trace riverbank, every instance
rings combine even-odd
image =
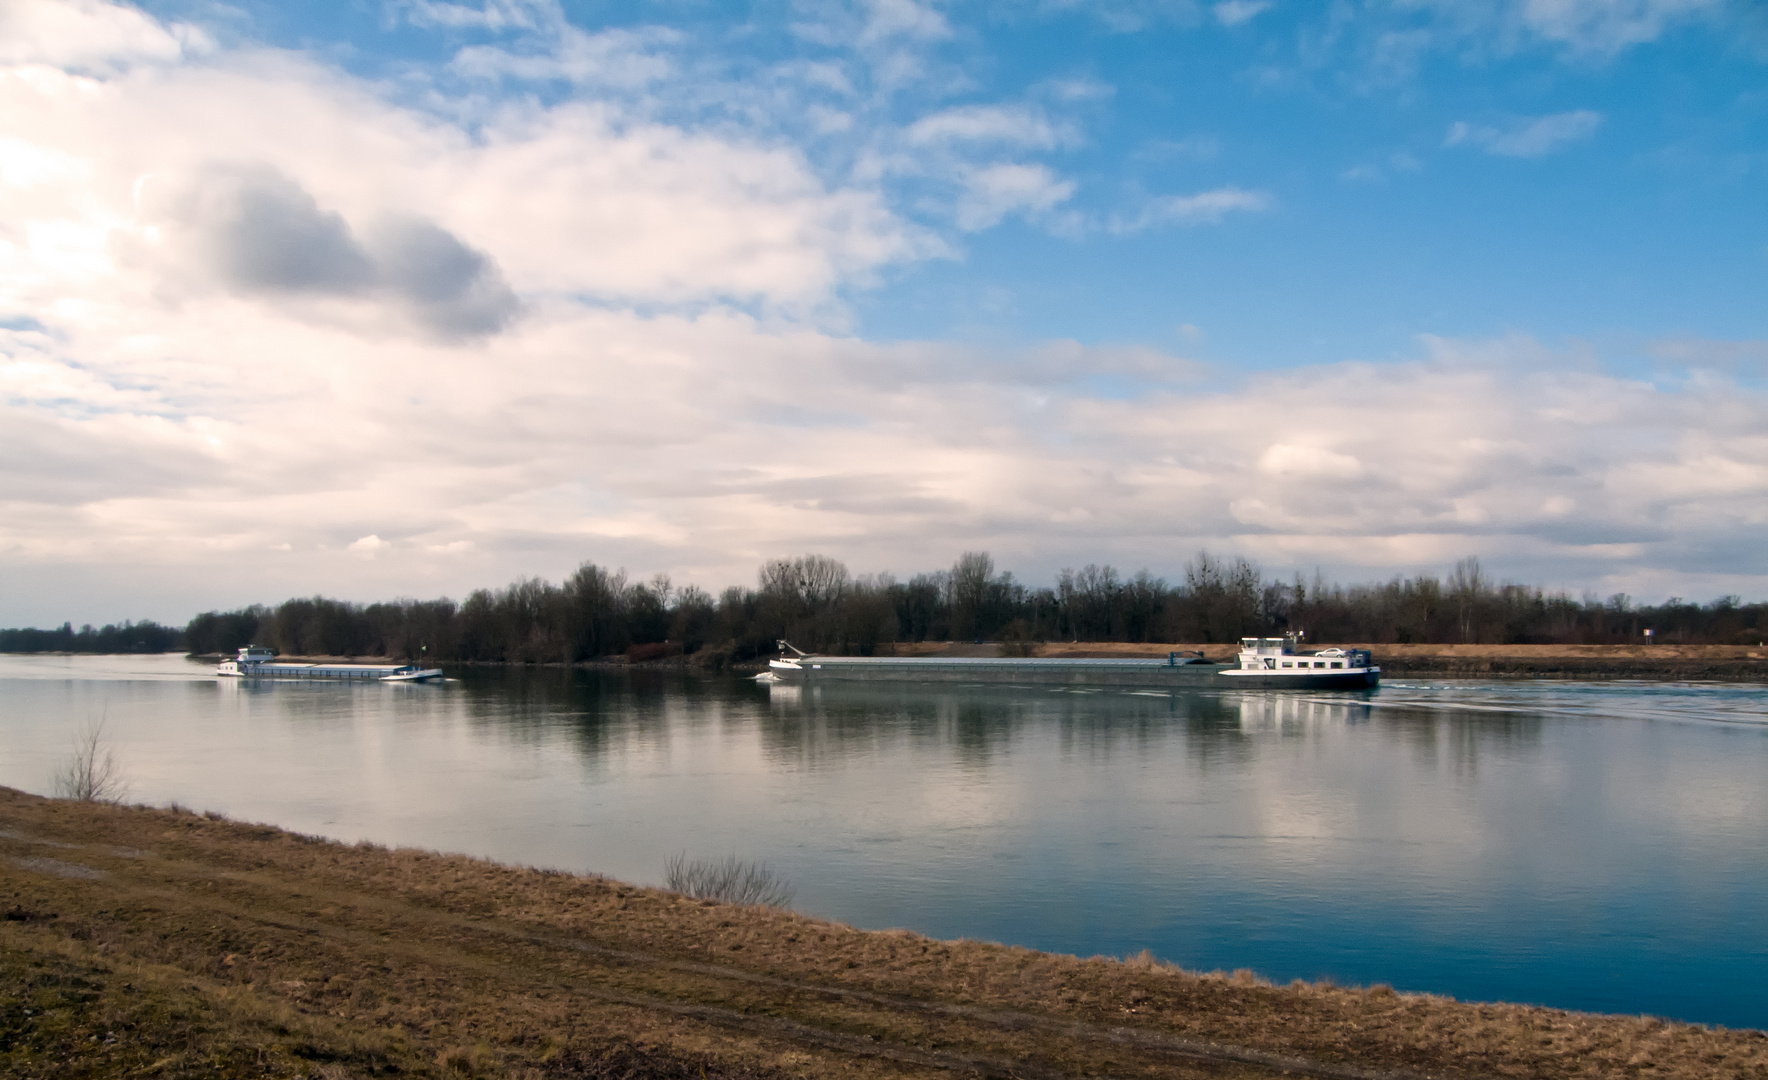
[[[865,932],[798,914],[701,902],[605,879],[510,867],[457,856],[334,843],[188,812],[51,801],[0,787],[0,1074],[19,1077],[223,1077],[507,1076],[538,1080],[587,1077],[1057,1076],[1242,1077],[1760,1077],[1768,1073],[1768,1035],[1680,1024],[1313,984],[1266,985],[1250,975],[1197,975],[1152,962],[1073,958],[975,942],[939,942],[901,931]]]
[[[1385,676],[1429,678],[1536,678],[1607,680],[1768,682],[1768,647],[1727,645],[1391,644],[1350,642],[1308,644],[1308,648],[1344,647],[1370,650]],[[927,642],[886,643],[875,650],[878,656],[925,656],[1095,658],[1165,657],[1171,651],[1196,652],[1215,663],[1233,662],[1239,645],[1216,643],[1136,643],[1082,642],[1069,643]],[[695,654],[678,654],[634,661],[620,655],[572,664],[515,666],[575,667],[590,670],[706,670]],[[280,658],[293,662],[328,663],[386,662],[378,657],[291,656]],[[767,657],[722,666],[722,670],[744,673],[767,670]],[[503,664],[450,664],[454,666],[510,666]]]
[[[1308,650],[1335,647],[1368,649],[1386,677],[1465,678],[1551,678],[1589,680],[1632,679],[1659,681],[1768,681],[1768,647],[1727,645],[1387,644],[1355,642],[1307,644]],[[960,644],[925,642],[894,645],[894,656],[998,656],[1017,654],[1038,657],[1099,658],[1163,657],[1172,651],[1197,651],[1213,663],[1232,662],[1238,651],[1238,644],[1202,643],[1035,643],[1018,646],[996,643]]]

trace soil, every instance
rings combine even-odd
[[[512,1077],[521,1080],[590,1077],[1132,1077],[1537,1078],[1768,1078],[1768,1034],[1610,1016],[1301,982],[1274,987],[1248,972],[1195,974],[1140,957],[1082,959],[975,941],[937,941],[904,931],[870,932],[792,912],[703,901],[614,881],[419,851],[341,844],[187,811],[49,800],[0,787],[0,1075],[11,1077]]]

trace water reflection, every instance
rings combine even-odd
[[[1251,967],[1275,978],[1323,976],[1456,994],[1759,1025],[1768,1020],[1760,973],[1768,959],[1768,784],[1768,687],[1401,683],[1372,694],[1076,692],[1061,688],[885,685],[762,686],[741,680],[543,670],[461,669],[448,685],[399,687],[221,682],[175,659],[10,664],[0,657],[0,782],[43,792],[77,722],[105,715],[141,800],[184,803],[348,839],[366,837],[655,881],[671,852],[765,858],[793,878],[805,909],[870,926],[904,925],[944,937],[975,936],[1087,954],[1150,950],[1191,967]]]

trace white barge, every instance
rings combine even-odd
[[[444,678],[440,668],[425,668],[415,665],[341,665],[286,663],[274,663],[274,653],[268,648],[249,646],[240,648],[236,659],[223,661],[217,667],[216,675],[223,677],[311,680],[357,680],[387,682],[422,682]]]
[[[1243,638],[1238,667],[1222,669],[1217,677],[1238,687],[1255,688],[1332,689],[1356,689],[1373,688],[1379,684],[1380,667],[1374,666],[1368,650],[1331,648],[1312,653],[1298,653],[1296,634],[1281,638]]]

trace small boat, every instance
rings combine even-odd
[[[1281,638],[1250,637],[1241,639],[1238,667],[1223,668],[1216,675],[1237,688],[1334,689],[1364,689],[1378,686],[1380,667],[1374,666],[1368,650],[1332,648],[1309,653],[1297,652],[1298,634],[1291,634]]]
[[[444,678],[440,668],[424,668],[417,665],[339,665],[284,663],[274,663],[274,653],[266,647],[249,646],[240,648],[236,659],[223,661],[217,667],[216,676],[246,678],[352,680],[387,682],[422,682]]]

